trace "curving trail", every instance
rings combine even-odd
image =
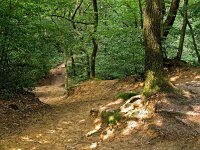
[[[64,68],[59,67],[51,70],[51,77],[42,82],[36,89],[36,96],[43,102],[50,105],[52,109],[47,109],[45,113],[41,113],[31,116],[28,120],[26,125],[21,133],[17,133],[13,135],[9,135],[0,141],[0,149],[11,150],[19,149],[36,150],[34,149],[41,150],[63,150],[70,149],[68,150],[79,149],[87,149],[94,142],[99,141],[99,136],[87,137],[85,136],[89,131],[93,129],[93,123],[94,119],[90,115],[90,111],[92,108],[96,108],[107,103],[111,102],[119,91],[128,90],[132,89],[133,87],[132,83],[124,85],[117,86],[117,80],[103,81],[88,81],[79,85],[79,86],[75,88],[72,95],[67,98],[65,95],[65,91],[63,87],[64,75]]]
[[[99,133],[86,137],[86,134],[94,128],[94,119],[90,115],[90,110],[93,108],[97,108],[110,102],[113,102],[117,93],[121,91],[129,91],[134,89],[139,90],[141,89],[141,83],[133,84],[132,82],[112,80],[102,81],[88,81],[81,84],[73,89],[73,93],[68,97],[65,96],[65,90],[63,89],[64,73],[64,68],[61,66],[50,71],[52,72],[51,76],[39,85],[36,90],[36,94],[42,102],[50,105],[51,109],[46,109],[45,112],[34,114],[28,118],[22,132],[18,132],[14,134],[9,134],[0,140],[0,150],[72,150],[91,149],[97,145],[96,149],[103,150],[142,150],[140,149],[148,150],[152,149],[165,150],[183,150],[200,149],[200,138],[196,135],[189,137],[189,139],[177,139],[176,135],[173,140],[166,140],[162,137],[155,134],[154,129],[149,129],[142,132],[135,131],[126,136],[120,134],[120,130],[115,134],[115,138],[111,138],[110,140],[101,142],[99,138]],[[193,92],[194,96],[191,100],[195,110],[200,112],[200,81],[196,81],[194,82],[187,82],[180,84],[176,84],[181,88],[191,90],[191,94]],[[198,124],[200,126],[199,116],[195,117],[190,117],[191,121],[195,122],[197,132],[200,132]],[[190,126],[188,127],[181,125],[182,120],[180,120],[181,123],[177,125],[181,130],[191,130]],[[171,129],[168,126],[163,129]],[[191,124],[186,122],[186,126]],[[174,123],[173,120],[169,123]],[[184,131],[183,133],[188,133]],[[182,119],[186,118],[179,118]]]

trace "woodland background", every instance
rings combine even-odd
[[[66,1],[62,0],[51,1],[45,0],[1,0],[0,17],[0,91],[1,95],[8,97],[17,92],[34,89],[37,80],[47,76],[49,69],[64,62],[67,67],[66,71],[67,73],[66,88],[80,81],[91,78],[104,79],[112,79],[119,78],[130,75],[144,75],[144,55],[143,14],[145,7],[145,2],[142,0],[106,0],[98,1],[98,5],[96,9],[98,16],[95,11],[93,1],[85,0],[70,0]],[[199,48],[200,22],[199,18],[200,12],[200,2],[197,0],[190,0],[186,8],[184,2],[179,0],[165,0],[163,4],[163,29],[169,16],[176,16],[175,21],[171,27],[169,33],[165,38],[162,43],[164,53],[163,57],[170,59],[175,58],[177,54],[184,24],[184,13],[187,9],[187,25],[181,60],[185,61],[195,66],[199,66]],[[173,12],[177,12],[177,15],[171,14]],[[179,7],[174,7],[179,3]],[[67,82],[70,79],[70,83]]]

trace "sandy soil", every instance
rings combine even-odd
[[[12,108],[8,111],[4,109],[0,112],[4,111],[3,119],[0,130],[0,150],[75,150],[88,149],[111,150],[170,150],[196,150],[200,149],[200,139],[199,135],[200,131],[200,102],[200,82],[199,69],[175,70],[171,71],[171,81],[178,87],[185,90],[186,102],[178,103],[173,103],[173,100],[177,97],[157,97],[158,101],[167,102],[165,103],[157,103],[161,108],[159,112],[154,115],[152,119],[144,120],[137,120],[133,119],[127,120],[113,130],[102,126],[102,129],[90,136],[86,136],[88,132],[94,129],[95,125],[94,120],[96,118],[90,115],[90,110],[93,108],[98,108],[116,100],[117,93],[124,91],[128,92],[133,90],[140,91],[143,85],[142,82],[134,82],[136,81],[133,76],[123,80],[114,80],[98,81],[92,80],[84,82],[71,89],[69,97],[66,97],[64,88],[63,87],[63,69],[62,67],[51,70],[52,74],[49,78],[44,81],[42,81],[36,89],[36,96],[44,103],[43,107],[38,107],[37,111],[34,109],[30,113],[30,109],[25,109],[17,103],[18,109]],[[102,141],[102,135],[106,130],[111,132],[110,136],[106,140]],[[197,114],[186,114],[189,112],[193,113]],[[16,117],[12,115],[16,113]],[[133,125],[139,125],[136,127]]]

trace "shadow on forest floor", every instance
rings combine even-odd
[[[140,120],[132,118],[124,120],[113,128],[109,128],[104,123],[99,131],[87,137],[87,133],[93,130],[95,125],[94,121],[99,118],[90,115],[90,111],[94,108],[100,108],[116,100],[116,95],[120,92],[141,91],[143,86],[142,81],[135,82],[134,76],[120,81],[116,80],[96,81],[91,80],[82,83],[73,89],[73,93],[68,98],[64,94],[64,90],[62,86],[63,82],[63,68],[55,68],[52,72],[53,76],[43,81],[39,85],[36,90],[36,94],[43,103],[34,98],[22,96],[9,101],[0,100],[0,112],[1,116],[0,137],[0,149],[10,150],[25,149],[53,149],[65,150],[86,149],[113,150],[132,149],[138,150],[143,149],[149,150],[160,149],[165,150],[200,149],[200,139],[199,135],[200,129],[200,99],[200,69],[196,68],[173,68],[173,70],[169,70],[170,76],[170,80],[178,87],[184,90],[184,100],[172,95],[168,96],[159,95],[153,99],[156,104],[156,112],[150,119]],[[107,138],[103,138],[107,133],[111,134]]]

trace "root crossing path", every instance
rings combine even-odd
[[[88,149],[111,150],[138,150],[143,149],[148,150],[153,149],[161,150],[198,149],[198,138],[194,146],[194,137],[186,140],[171,140],[166,141],[161,137],[150,131],[147,133],[137,133],[137,132],[124,136],[117,135],[109,140],[105,141],[101,141],[98,133],[88,137],[85,135],[89,132],[94,129],[94,118],[90,114],[90,110],[93,108],[99,108],[99,107],[115,100],[116,94],[122,91],[129,91],[134,89],[139,90],[141,89],[141,83],[133,84],[132,79],[128,81],[107,80],[105,81],[88,81],[81,84],[73,89],[71,95],[68,97],[65,96],[65,91],[63,87],[64,76],[62,67],[59,67],[51,70],[52,75],[38,86],[36,90],[36,94],[41,101],[50,105],[50,108],[44,110],[43,112],[32,115],[26,120],[22,131],[14,134],[9,134],[2,139],[0,143],[0,150],[77,150]]]

